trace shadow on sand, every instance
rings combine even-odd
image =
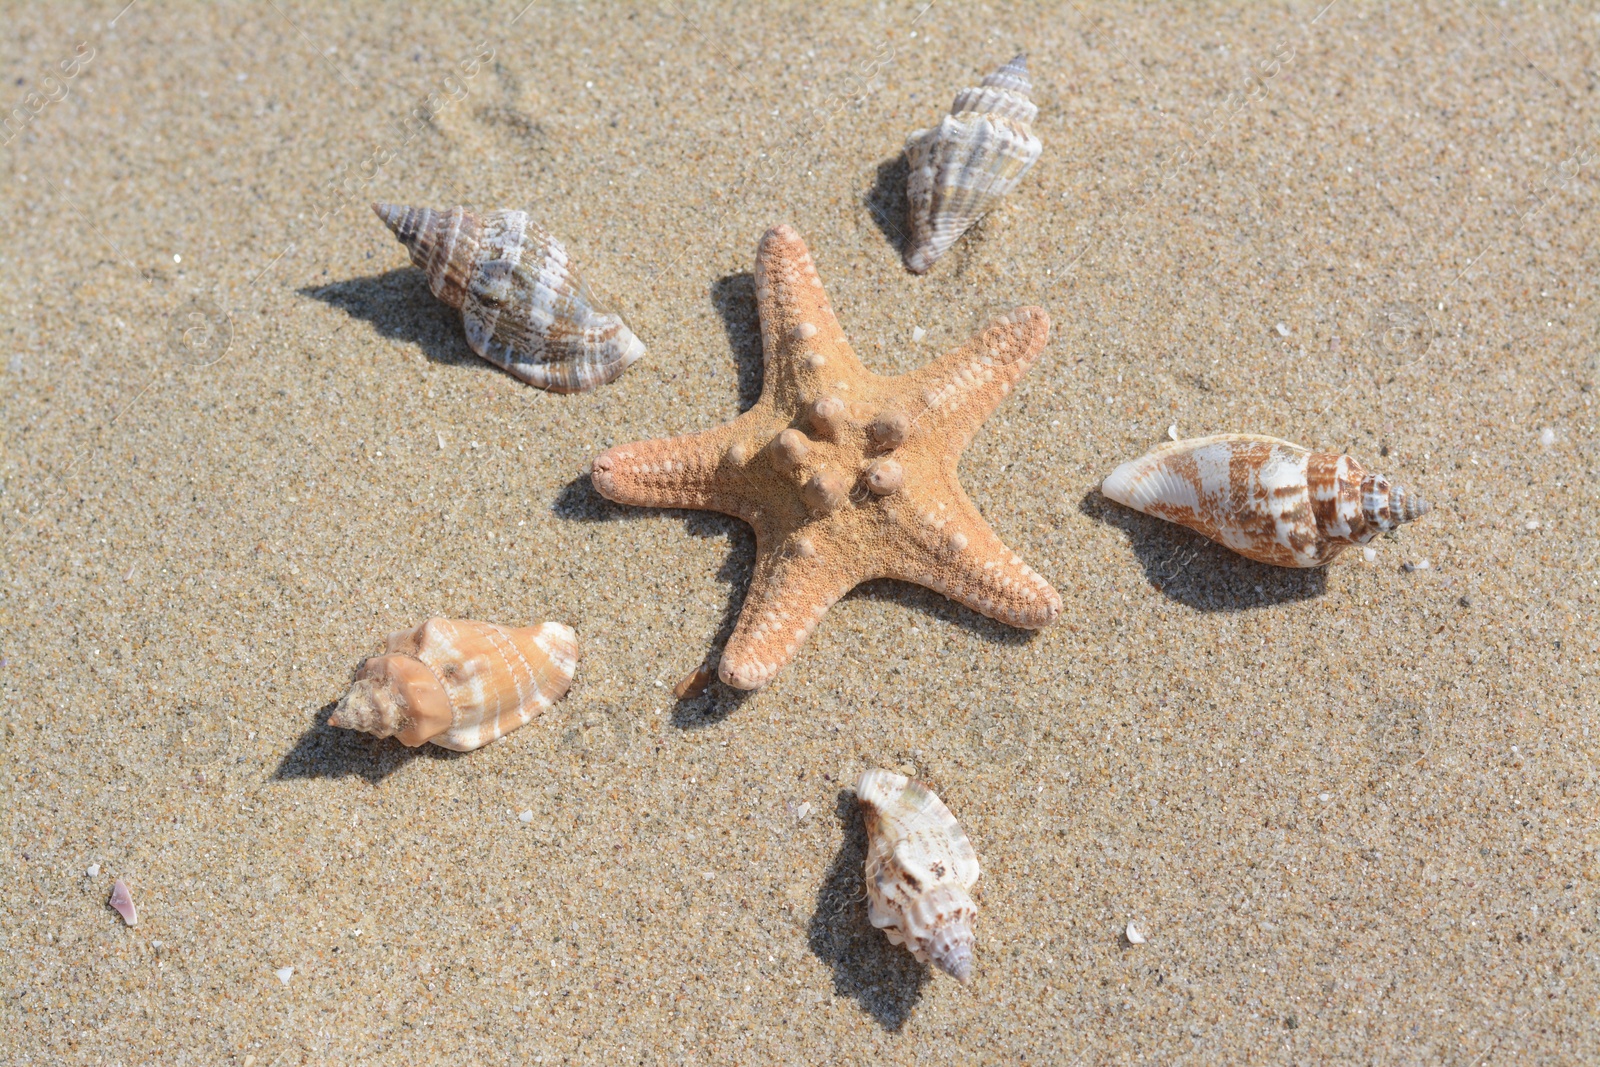
[[[1168,598],[1195,609],[1208,612],[1240,611],[1320,597],[1326,590],[1327,572],[1325,567],[1301,569],[1270,566],[1247,559],[1182,526],[1123,507],[1092,489],[1080,500],[1079,511],[1094,520],[1123,530],[1151,585]]]
[[[318,710],[312,726],[303,733],[289,752],[285,754],[270,778],[275,781],[360,776],[375,785],[415,759],[450,761],[468,755],[427,744],[410,749],[394,738],[379,738],[355,731],[329,726],[328,721],[338,701],[331,701]]]
[[[867,842],[864,822],[853,791],[841,789],[836,800],[836,815],[843,829],[843,843],[825,875],[808,928],[808,942],[812,953],[832,968],[835,995],[853,997],[885,1030],[898,1031],[905,1025],[930,977],[926,966],[917,962],[905,948],[892,945],[884,934],[869,924],[865,900],[864,869]]]

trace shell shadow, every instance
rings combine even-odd
[[[927,969],[902,947],[891,945],[886,936],[868,922],[865,900],[864,871],[867,832],[853,791],[841,789],[836,800],[836,815],[844,832],[842,844],[824,877],[808,927],[808,945],[813,954],[833,968],[835,996],[850,996],[887,1031],[899,1031],[909,1018],[930,976]]]
[[[740,272],[720,277],[712,284],[711,297],[714,308],[722,319],[727,339],[738,369],[738,408],[741,413],[753,406],[760,397],[763,383],[764,357],[758,306],[756,301],[753,273]]]
[[[318,710],[313,723],[282,758],[271,776],[272,781],[350,777],[358,776],[375,785],[415,759],[452,760],[469,755],[428,744],[413,749],[392,738],[378,738],[361,732],[331,727],[327,722],[338,702],[330,701]]]
[[[505,373],[477,356],[467,344],[457,312],[433,297],[422,270],[407,266],[378,274],[297,289],[298,293],[344,311],[350,318],[368,321],[385,337],[416,345],[428,360],[450,366],[470,366]]]
[[[1152,586],[1168,598],[1205,612],[1245,611],[1277,604],[1317,598],[1326,592],[1327,568],[1279,568],[1247,559],[1187,528],[1123,507],[1091,488],[1079,501],[1079,511],[1094,520],[1124,531]]]
[[[906,182],[909,172],[908,162],[903,151],[877,165],[875,184],[863,195],[863,201],[874,223],[897,254],[903,257],[910,239],[907,223],[908,203],[906,195]]]

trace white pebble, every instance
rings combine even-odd
[[[1553,446],[1556,436],[1553,428],[1546,427],[1541,432],[1539,438],[1540,444],[1547,448]]]
[[[1534,531],[1539,529],[1541,525],[1540,519],[1529,519],[1524,525],[1525,530],[1530,531]]]
[[[796,818],[803,821],[810,813],[812,806],[809,802],[801,802],[796,809]]]
[[[713,881],[716,873],[708,871],[703,873],[703,879],[708,882]]]
[[[1325,792],[1320,794],[1319,795],[1319,800],[1324,803],[1331,801],[1331,794]]]
[[[912,330],[912,339],[914,343],[918,343],[922,341],[926,334],[926,332],[922,327],[918,326]]]
[[[1281,336],[1287,337],[1290,331],[1286,324],[1282,322],[1276,323],[1276,331]]]
[[[1369,563],[1376,560],[1378,553],[1374,548],[1368,547],[1364,547],[1362,553],[1364,560]]]
[[[521,812],[518,817],[523,824],[531,824],[534,818],[534,813],[532,809],[526,809]]]
[[[278,979],[285,985],[289,983],[294,971],[293,966],[285,966],[274,971]]]
[[[97,863],[89,865],[84,874],[88,877],[93,878],[98,876],[100,872],[100,865]]]
[[[1130,944],[1138,945],[1146,943],[1146,936],[1130,921],[1126,927],[1125,933],[1126,937]]]

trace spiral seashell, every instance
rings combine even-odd
[[[1102,495],[1136,510],[1186,526],[1254,561],[1285,567],[1325,566],[1346,546],[1365,543],[1429,512],[1431,505],[1378,474],[1370,474],[1351,456],[1312,451],[1273,437],[1247,434],[1225,434],[1174,442],[1118,467],[1101,484]]]
[[[330,718],[329,725],[366,732],[379,737],[395,736],[410,748],[428,742],[457,751],[473,751],[526,724],[568,691],[577,665],[576,635],[570,627],[550,621],[530,628],[508,628],[485,622],[431,618],[413,629],[395,632],[388,637],[386,654],[366,660]]]
[[[407,249],[414,264],[426,271],[431,291],[446,304],[461,311],[468,344],[481,357],[534,386],[561,393],[587,391],[614,380],[646,350],[617,314],[603,311],[576,272],[561,244],[519,210],[497,210],[478,217],[460,206],[444,212],[374,202],[373,209]]]
[[[908,219],[912,234],[903,255],[906,267],[916,273],[924,273],[983,215],[1014,188],[1040,155],[1042,145],[1030,128],[1038,110],[1029,97],[1031,83],[1022,53],[972,87],[961,91],[939,126],[914,132],[906,142]]]
[[[899,774],[872,768],[861,775],[855,787],[864,818],[868,842],[865,875],[869,921],[886,934],[892,944],[905,945],[920,963],[931,963],[965,984],[972,973],[976,905],[967,893],[981,874],[973,847],[952,814],[933,792]]]

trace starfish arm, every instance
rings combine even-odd
[[[1024,629],[1040,629],[1053,621],[1063,608],[1061,598],[1051,585],[1006,546],[960,490],[956,506],[940,510],[925,508],[918,513],[915,504],[901,511],[894,551],[885,555],[884,575],[926,586],[998,621]]]
[[[791,544],[773,548],[758,534],[758,561],[736,626],[720,657],[719,676],[727,684],[738,689],[753,690],[768,683],[792,658],[826,611],[858,581],[819,555],[801,556]]]
[[[1039,307],[1022,307],[996,320],[961,347],[906,377],[914,387],[912,393],[924,406],[912,416],[912,426],[923,433],[952,440],[958,453],[1042,353],[1049,336],[1049,315]]]
[[[748,520],[750,508],[738,491],[738,475],[726,457],[737,432],[737,421],[707,431],[670,438],[641,441],[614,447],[594,458],[591,475],[595,488],[606,498],[621,503],[651,507],[672,507],[716,511]]]
[[[831,307],[808,248],[796,230],[785,224],[768,229],[758,244],[754,275],[765,362],[765,392],[785,391],[804,384],[815,385],[822,381],[863,372]]]

